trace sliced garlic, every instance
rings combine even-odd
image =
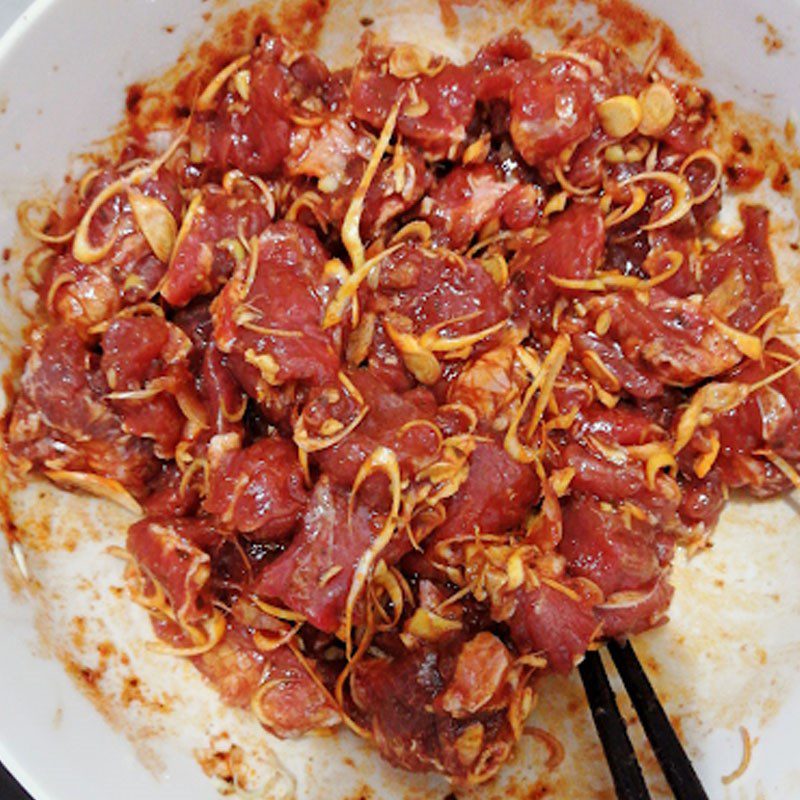
[[[157,258],[164,263],[169,262],[178,232],[178,228],[175,218],[164,203],[156,198],[150,197],[135,189],[128,189],[128,198],[134,217],[138,226]]]
[[[634,132],[642,120],[642,109],[637,99],[629,95],[617,95],[602,102],[596,107],[603,129],[610,135],[616,138],[623,138]]]
[[[669,88],[664,83],[654,83],[642,92],[639,96],[639,103],[641,110],[641,117],[638,127],[640,132],[647,136],[657,136],[663,133],[669,126],[674,118],[676,111],[676,102]]]

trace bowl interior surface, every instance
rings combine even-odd
[[[734,503],[720,525],[714,551],[676,569],[677,594],[670,626],[643,637],[643,649],[661,665],[655,679],[664,689],[670,709],[680,713],[684,732],[712,798],[800,797],[800,779],[794,749],[800,729],[800,688],[795,679],[800,657],[800,543],[797,506],[790,500],[762,504]],[[177,800],[218,796],[192,755],[202,739],[142,733],[149,723],[138,721],[135,736],[108,702],[76,689],[74,660],[71,677],[51,651],[70,661],[65,631],[58,626],[72,613],[106,615],[103,587],[119,581],[119,567],[98,557],[106,542],[94,538],[90,547],[55,554],[34,549],[30,559],[34,578],[50,587],[32,604],[5,547],[0,555],[0,624],[4,633],[0,663],[0,757],[38,800],[114,798],[118,800]],[[164,73],[186,48],[208,37],[214,22],[249,1],[202,3],[197,0],[37,0],[0,43],[0,245],[13,247],[12,259],[0,269],[10,275],[9,292],[18,298],[22,290],[19,256],[24,244],[17,233],[16,208],[21,201],[58,188],[79,154],[110,133],[123,114],[126,85]],[[800,103],[800,3],[789,0],[764,0],[758,5],[727,0],[641,0],[640,7],[663,18],[704,70],[701,81],[720,99],[733,99],[744,109],[766,115],[781,127]],[[418,0],[333,0],[320,40],[321,53],[336,64],[352,61],[361,17],[374,17],[376,28],[458,57],[518,20],[519,6],[494,0],[457,10],[473,23],[457,42],[446,36],[437,4]],[[269,789],[276,798],[294,787],[301,798],[354,798],[362,785],[371,786],[375,797],[443,798],[449,791],[438,779],[404,777],[382,765],[371,766],[369,749],[349,738],[339,742],[270,743],[284,768],[265,755],[265,770],[280,770]],[[55,530],[73,517],[105,530],[120,530],[126,519],[89,499],[59,499],[49,519]],[[580,792],[556,796],[597,797],[609,792],[603,764],[580,763],[581,753],[600,758],[592,732],[575,733],[590,743],[560,767],[565,787],[577,772],[593,773]],[[0,366],[4,372],[25,320],[7,296],[0,300]],[[758,739],[750,768],[739,781],[726,788],[719,778],[737,767],[741,751],[738,726],[744,724]],[[161,661],[152,673],[173,691],[200,681],[185,664]],[[535,780],[541,752],[534,758],[531,744],[510,767],[504,797],[510,780],[522,787]],[[129,631],[136,641],[147,638],[146,620],[133,613],[108,619],[121,643]],[[199,688],[192,720],[223,714],[209,692]],[[69,592],[83,569],[95,584],[95,596],[74,601]],[[575,679],[552,682],[553,693],[580,699]],[[50,622],[40,597],[60,595],[60,610]],[[562,2],[571,14],[595,13],[595,3]],[[358,774],[341,763],[343,741],[348,754],[369,772]],[[557,719],[565,707],[543,697],[543,714]],[[773,51],[764,44],[773,24],[784,44]],[[71,558],[70,575],[62,576],[52,564]],[[545,45],[557,42],[552,32],[535,34]],[[586,713],[572,727],[586,727]],[[278,5],[261,1],[262,10]],[[725,586],[713,588],[720,575]]]

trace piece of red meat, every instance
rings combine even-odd
[[[491,703],[468,712],[455,698],[467,689],[464,685],[467,673],[480,674],[491,700],[492,688],[508,700],[513,691],[508,685],[512,674],[503,663],[498,671],[495,666],[492,647],[483,646],[487,634],[478,634],[479,642],[456,642],[440,648],[427,647],[408,652],[394,660],[371,658],[356,665],[351,683],[353,700],[363,716],[381,754],[392,764],[415,771],[443,770],[457,782],[468,783],[488,779],[507,758],[516,740],[504,706],[493,707]]]
[[[703,305],[684,298],[673,297],[655,287],[651,292],[648,304],[644,304],[631,293],[617,293],[597,298],[590,303],[589,323],[594,326],[599,315],[607,310],[610,317],[610,329],[604,339],[617,342],[625,356],[639,370],[668,385],[684,387],[721,374],[735,367],[743,358],[742,354],[726,336],[714,325],[711,312]]]
[[[435,234],[446,245],[455,250],[459,250],[467,246],[474,235],[490,220],[499,217],[503,209],[503,200],[518,184],[506,181],[502,175],[490,165],[484,164],[479,166],[457,167],[440,180],[429,194],[430,212],[426,216]]]
[[[520,526],[538,501],[540,492],[540,484],[532,467],[513,460],[502,446],[492,441],[479,441],[469,459],[469,473],[467,479],[456,494],[448,501],[446,521],[434,532],[433,542],[440,542],[452,539],[473,538],[477,530],[486,535],[500,533]]]
[[[190,135],[202,160],[213,168],[224,170],[239,169],[246,173],[269,174],[278,168],[289,152],[291,131],[289,90],[291,81],[288,69],[280,60],[287,46],[282,40],[274,37],[264,37],[254,51],[246,67],[250,73],[249,99],[245,104],[238,92],[228,90],[224,87],[218,92],[212,108],[195,114]]]
[[[459,320],[443,328],[442,336],[458,336],[476,332],[489,327],[508,316],[500,290],[480,264],[468,258],[451,258],[408,243],[382,261],[377,292],[371,303],[378,313],[390,310],[412,320],[414,333],[420,335],[434,326],[453,320]]]
[[[715,434],[719,440],[720,450],[709,477],[732,488],[743,488],[757,496],[770,496],[787,490],[791,485],[790,479],[776,466],[758,453],[762,451],[771,451],[795,468],[800,464],[800,378],[793,369],[762,388],[750,394],[730,410],[715,414],[710,425],[698,432],[705,435]],[[730,373],[727,379],[738,384],[755,384],[779,372],[798,359],[798,354],[789,346],[777,340],[770,340],[765,349],[766,355],[760,362],[749,360]],[[691,464],[695,456],[701,454],[693,442],[681,455],[688,461],[687,472],[692,475]]]
[[[328,693],[316,683],[291,649],[285,645],[266,652],[257,649],[249,632],[233,623],[229,623],[224,637],[213,649],[201,655],[192,657],[193,664],[211,683],[227,704],[249,709],[254,702],[259,719],[269,732],[281,738],[295,738],[311,731],[334,727],[339,723],[341,718]],[[313,659],[305,658],[312,670],[320,666]]]
[[[226,358],[213,343],[204,351],[199,382],[199,392],[207,412],[211,434],[241,433],[242,426],[241,421],[247,400],[241,387],[228,367]]]
[[[165,516],[145,517],[128,529],[127,546],[145,576],[154,580],[163,590],[178,621],[183,625],[192,625],[209,618],[213,610],[211,599],[206,586],[211,574],[211,553],[222,538],[208,521],[195,518],[181,518]]]
[[[519,591],[515,612],[509,621],[511,637],[521,653],[540,653],[544,655],[550,668],[562,674],[567,674],[584,654],[598,628],[598,622],[595,616],[592,603],[573,591],[574,597],[543,583],[538,589]]]
[[[601,264],[605,242],[605,232],[603,218],[596,203],[584,203],[576,202],[552,219],[547,230],[547,238],[537,243],[535,239],[523,245],[509,264],[512,277],[510,290],[517,314],[535,325],[541,325],[549,322],[554,301],[559,296],[575,296],[576,292],[555,285],[550,277],[585,280],[592,277],[596,268]]]
[[[218,517],[222,526],[231,528],[257,540],[279,539],[291,532],[303,513],[308,497],[296,448],[293,444],[280,438],[264,438],[245,448],[235,447],[212,457],[209,481],[210,490],[202,505],[205,511]]]
[[[286,645],[266,654],[265,667],[262,676],[262,686],[268,687],[258,695],[257,710],[260,720],[269,731],[280,738],[295,738],[313,731],[321,731],[338,726],[342,718],[333,701],[329,690],[325,692],[311,676],[294,652]],[[320,664],[306,657],[306,662],[312,669],[319,670]]]
[[[636,634],[660,625],[666,621],[666,612],[669,607],[674,591],[666,573],[662,573],[648,586],[633,594],[629,597],[623,596],[612,601],[595,607],[595,612],[602,625],[602,637],[623,637]]]
[[[128,176],[119,167],[127,160],[124,153],[120,158],[120,165],[102,167],[92,179],[88,181],[82,194],[72,198],[75,226],[102,192],[116,184],[117,190],[96,209],[87,229],[88,244],[97,248],[108,242],[107,250],[89,263],[79,260],[85,256],[72,245],[61,249],[45,272],[38,288],[43,305],[53,319],[74,326],[84,339],[91,340],[97,326],[108,321],[123,308],[149,300],[155,294],[167,266],[155,254],[134,215],[124,181]],[[145,197],[159,202],[176,220],[180,219],[183,203],[180,187],[175,175],[163,168],[136,186],[136,191]],[[143,155],[137,151],[131,158]]]
[[[356,429],[342,441],[313,455],[323,473],[329,476],[332,482],[345,489],[352,486],[359,469],[368,456],[379,446],[389,447],[396,454],[403,476],[408,478],[432,460],[437,453],[439,443],[430,426],[414,426],[402,431],[404,426],[419,420],[432,420],[437,410],[436,400],[426,388],[420,387],[401,393],[394,392],[383,382],[366,370],[359,370],[348,373],[370,411]],[[383,480],[374,483],[370,477],[361,489],[359,495],[364,502],[372,498],[372,505],[379,505],[388,497]],[[315,413],[327,417],[331,409],[324,415],[320,413],[323,398],[312,394],[303,412],[305,418],[312,418]],[[347,424],[354,409],[340,421]]]
[[[187,336],[176,326],[157,315],[121,318],[114,320],[103,335],[101,342],[102,351],[101,367],[112,392],[110,401],[121,417],[125,429],[136,436],[154,440],[156,452],[160,457],[171,457],[181,437],[186,419],[184,408],[202,424],[206,423],[205,417],[189,366],[191,343]],[[145,392],[152,390],[156,393],[142,397],[125,395],[132,392]]]
[[[270,225],[258,238],[258,257],[252,274],[248,263],[240,265],[233,277],[216,297],[211,306],[216,346],[224,353],[229,354],[229,364],[253,375],[258,400],[258,387],[263,384],[265,394],[271,388],[292,381],[305,381],[318,385],[333,381],[339,368],[338,347],[330,331],[322,329],[323,308],[326,295],[322,277],[327,257],[323,247],[310,229],[296,223],[283,221]]]
[[[30,354],[21,379],[21,390],[12,410],[8,430],[9,453],[24,469],[31,465],[43,469],[91,472],[120,482],[137,497],[146,496],[149,479],[158,471],[150,443],[135,438],[124,430],[119,417],[104,399],[108,389],[96,356],[89,350],[74,328],[67,325],[56,326],[33,333]]]
[[[725,303],[727,323],[746,332],[767,313],[781,303],[782,289],[776,275],[774,260],[769,243],[769,213],[765,208],[758,206],[743,206],[740,211],[744,229],[740,235],[726,242],[703,260],[700,271],[700,286],[706,296],[725,283],[731,287],[727,293],[731,298]]]
[[[350,98],[355,115],[378,131],[382,128],[392,108],[404,91],[405,96],[395,129],[404,137],[424,150],[429,157],[443,158],[465,140],[467,129],[474,115],[476,99],[473,72],[470,67],[447,64],[434,75],[421,75],[408,79],[397,78],[386,68],[391,59],[391,48],[369,46],[354,71],[351,85]],[[409,95],[412,91],[417,95],[415,100]]]
[[[563,535],[557,551],[567,559],[568,574],[591,579],[607,596],[616,592],[640,589],[648,585],[659,575],[661,568],[657,543],[657,532],[651,525],[634,519],[629,527],[620,511],[584,494],[571,498],[563,505]]]
[[[260,596],[283,602],[286,606],[306,616],[312,625],[328,633],[336,632],[342,624],[347,597],[356,566],[380,529],[381,518],[375,518],[367,507],[358,504],[352,514],[348,513],[348,495],[332,486],[328,479],[322,478],[316,483],[300,528],[288,548],[262,571],[256,583],[255,591]]]
[[[182,236],[178,240],[160,289],[161,296],[173,306],[182,307],[198,296],[216,291],[228,280],[234,271],[236,262],[229,246],[239,244],[239,237],[247,241],[261,233],[271,220],[265,204],[255,200],[232,196],[213,186],[203,187],[198,205],[194,208],[190,220],[184,219]]]
[[[556,157],[567,148],[588,137],[597,123],[590,71],[576,60],[554,56],[543,63],[529,61],[519,66],[519,77],[511,90],[511,114],[510,131],[515,147],[526,162],[533,166],[539,166]]]

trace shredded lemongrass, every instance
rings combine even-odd
[[[408,431],[417,428],[426,428],[432,432],[437,441],[437,446],[436,450],[437,454],[441,450],[444,440],[443,434],[439,426],[431,420],[425,419],[415,419],[403,424],[397,431],[398,438]],[[441,406],[439,410],[441,411]]]
[[[429,350],[421,345],[420,341],[412,334],[398,329],[388,321],[384,321],[384,327],[389,337],[400,352],[401,356],[406,367],[420,383],[431,386],[436,383],[441,376],[441,366],[435,355]]]
[[[411,240],[417,240],[420,244],[425,245],[429,243],[432,236],[432,231],[429,223],[423,220],[414,220],[406,224],[395,233],[390,240],[390,244],[394,244]]]
[[[581,362],[590,374],[608,391],[614,393],[618,393],[621,388],[621,383],[615,374],[606,365],[596,351],[588,350],[581,357]]]
[[[165,314],[163,309],[154,303],[147,301],[124,307],[110,318],[103,321],[89,328],[89,333],[94,335],[104,333],[110,326],[114,320],[133,318],[139,316],[154,316],[164,318]]]
[[[250,599],[257,608],[269,616],[285,621],[291,622],[302,623],[308,620],[306,616],[298,612],[288,609],[281,608],[268,603],[262,600],[257,595],[251,595]]]
[[[192,657],[201,655],[213,649],[224,637],[226,629],[226,621],[224,615],[216,610],[210,620],[205,621],[199,633],[196,626],[188,626],[184,629],[195,641],[200,640],[197,644],[186,647],[177,647],[169,645],[161,641],[147,642],[147,649],[158,654],[180,657]]]
[[[402,79],[410,79],[421,75],[433,77],[443,70],[447,63],[445,59],[439,58],[425,48],[417,45],[409,44],[399,44],[393,48],[388,60],[388,71],[392,76]]]
[[[569,353],[571,346],[569,338],[562,335],[557,338],[543,364],[541,373],[542,377],[539,394],[530,420],[527,429],[528,438],[532,437],[542,418],[545,410],[551,402],[555,383]]]
[[[712,430],[711,435],[710,450],[696,457],[693,464],[694,471],[697,477],[701,479],[705,478],[712,468],[719,454],[721,445],[718,431]]]
[[[548,756],[545,762],[545,769],[552,771],[556,769],[563,761],[565,756],[565,748],[559,739],[552,734],[539,727],[533,726],[525,726],[524,733],[530,735],[539,740],[547,747],[548,752]],[[543,661],[546,667],[546,659],[540,658],[539,661]]]
[[[174,241],[170,267],[176,255],[189,233],[203,201],[203,195],[198,191],[192,198],[186,211],[182,219],[181,224]]]
[[[73,489],[79,489],[95,496],[110,500],[135,514],[139,515],[143,513],[140,504],[119,481],[92,473],[61,470],[46,470],[44,474],[56,484],[63,485]]]
[[[364,248],[360,234],[360,224],[366,195],[378,169],[380,163],[388,147],[396,125],[401,106],[407,95],[402,92],[391,109],[371,155],[369,161],[345,215],[341,230],[341,239],[350,257],[353,272],[358,272],[364,263]]]
[[[116,545],[106,547],[106,554],[126,562],[125,577],[132,601],[154,614],[158,614],[171,621],[176,622],[175,616],[169,607],[163,588],[158,581],[150,576],[149,581],[153,588],[153,596],[146,596],[142,590],[144,579],[137,561],[129,551]],[[132,585],[135,579],[137,586]]]
[[[151,399],[166,390],[157,380],[153,380],[149,385],[142,389],[110,392],[105,395],[105,399],[115,401],[139,401]]]
[[[68,242],[75,234],[76,228],[59,235],[46,234],[41,227],[36,227],[31,220],[31,212],[35,210],[44,210],[50,212],[56,212],[57,210],[53,204],[45,200],[24,201],[19,205],[17,213],[18,221],[21,229],[27,234],[40,242],[48,244],[62,244]]]
[[[541,583],[556,591],[557,591],[575,602],[580,602],[581,598],[575,591],[561,583],[550,578],[544,577],[540,577]]]
[[[405,633],[417,639],[428,641],[435,641],[450,633],[460,630],[463,626],[460,621],[449,619],[425,608],[418,608],[404,626]]]
[[[238,326],[250,331],[266,336],[278,338],[301,338],[305,335],[302,331],[282,329],[257,325],[245,318],[237,321]]]
[[[370,590],[376,599],[376,608],[384,619],[384,625],[378,627],[378,630],[391,630],[397,626],[401,618],[404,606],[404,591],[398,579],[396,571],[388,569],[382,558],[375,567]],[[376,588],[384,591],[392,604],[393,614],[391,619],[377,600]]]
[[[209,494],[210,482],[210,467],[207,460],[203,458],[194,459],[182,474],[179,486],[179,491],[182,496],[186,495],[189,489],[191,481],[196,474],[201,471],[203,472],[203,488],[200,493],[204,498]]]
[[[672,196],[672,207],[666,214],[657,220],[642,226],[642,230],[647,231],[659,229],[673,224],[684,217],[691,209],[694,203],[694,199],[689,185],[683,176],[675,173],[664,171],[650,171],[637,174],[621,182],[619,186],[623,187],[644,182],[663,184],[668,188]]]
[[[65,286],[78,282],[77,278],[73,273],[64,272],[55,278],[48,289],[46,300],[46,306],[49,311],[53,311],[56,297],[59,290]]]
[[[256,187],[265,201],[267,212],[271,219],[275,217],[276,207],[274,196],[272,191],[266,183],[261,178],[256,175],[247,174],[237,169],[228,171],[223,177],[222,182],[223,189],[229,194],[234,194],[237,184],[251,184]]]
[[[47,274],[49,267],[51,267],[57,255],[55,251],[48,247],[43,246],[30,253],[24,260],[23,268],[25,276],[32,287],[39,289],[43,283]]]
[[[562,191],[550,197],[543,211],[543,216],[547,217],[560,212],[564,211],[571,195],[566,191]]]
[[[400,469],[396,454],[391,449],[381,446],[374,450],[361,466],[352,487],[349,504],[351,517],[357,493],[364,481],[373,473],[384,473],[389,479],[392,498],[392,505],[382,528],[369,547],[360,558],[355,570],[346,603],[344,623],[346,654],[349,661],[352,657],[352,629],[354,609],[359,596],[369,578],[376,559],[389,543],[395,531],[401,504],[401,480]]]
[[[320,578],[318,583],[319,587],[323,587],[328,584],[331,580],[343,570],[343,565],[337,564],[332,566],[327,570],[323,574]]]
[[[625,590],[616,592],[608,596],[602,603],[598,604],[597,608],[604,610],[615,610],[632,608],[642,604],[651,598],[658,589],[660,583],[656,582],[652,588],[647,590]]]
[[[702,423],[704,417],[708,416],[707,424],[711,421],[711,414],[726,412],[736,407],[748,397],[752,390],[751,386],[743,383],[731,382],[733,383],[710,383],[700,388],[693,396],[689,404],[682,413],[678,423],[673,448],[673,454],[679,453],[690,441],[695,431]]]
[[[555,177],[562,188],[568,195],[580,197],[586,197],[597,193],[601,187],[599,183],[588,187],[579,187],[571,183],[566,176],[559,160],[553,168]]]
[[[241,286],[239,296],[242,300],[250,295],[257,273],[260,246],[258,237],[252,237],[248,243],[250,257],[248,261],[246,274]]]
[[[290,641],[288,645],[297,660],[309,676],[313,682],[326,698],[333,708],[339,711],[339,712],[346,721],[348,718],[344,711],[343,707],[338,704],[336,700],[327,688],[308,660],[294,641]]]
[[[530,463],[537,460],[539,453],[520,441],[518,431],[521,421],[536,393],[540,393],[528,429],[529,439],[547,405],[557,377],[565,361],[571,346],[568,336],[559,335],[527,390],[508,428],[504,441],[504,447],[512,458],[523,463]]]
[[[647,484],[650,489],[655,489],[657,476],[661,469],[667,468],[677,474],[678,465],[672,453],[664,447],[661,451],[654,454],[647,459],[645,472],[646,476]]]
[[[757,322],[753,324],[747,332],[750,334],[754,334],[760,329],[776,318],[780,320],[786,317],[790,311],[787,305],[779,305],[762,315]]]
[[[502,320],[488,327],[474,333],[453,337],[443,337],[438,334],[443,327],[448,327],[460,321],[468,319],[474,315],[466,315],[463,317],[445,321],[433,326],[424,332],[419,339],[419,344],[425,349],[431,352],[450,352],[471,347],[498,332],[507,324],[507,320]]]
[[[78,197],[81,201],[85,200],[86,196],[93,181],[103,173],[103,168],[97,167],[90,170],[79,180],[77,188]],[[126,165],[122,165],[123,168]]]
[[[114,181],[96,196],[82,217],[76,229],[72,248],[73,256],[82,263],[90,265],[102,260],[110,251],[116,242],[117,234],[116,226],[99,246],[91,244],[90,237],[91,222],[101,207],[112,198],[121,194],[155,176],[174,154],[184,140],[189,123],[187,122],[168,148],[154,161],[136,169],[132,173]]]
[[[604,224],[606,228],[610,228],[625,222],[639,212],[645,205],[647,198],[647,192],[639,186],[631,186],[631,199],[629,203],[626,207],[613,209],[605,218]]]
[[[15,563],[20,574],[25,581],[30,581],[30,575],[27,564],[27,561],[23,547],[18,541],[13,541],[10,546],[10,549]]]
[[[404,243],[400,242],[378,253],[366,261],[362,261],[361,265],[350,273],[328,305],[326,309],[323,321],[323,328],[331,327],[341,321],[348,301],[356,296],[359,287],[373,269],[384,259],[402,247]]]
[[[334,694],[337,705],[341,712],[343,721],[353,732],[365,739],[372,739],[372,734],[353,720],[349,715],[344,712],[345,703],[344,692],[347,681],[354,667],[368,651],[375,631],[372,606],[367,603],[367,626],[355,654],[346,663],[335,684]]]
[[[548,239],[550,235],[548,229],[541,227],[534,226],[516,231],[508,230],[503,230],[484,237],[466,251],[465,258],[474,258],[476,254],[490,246],[502,244],[509,249],[514,250],[524,244],[530,247],[540,243]]]
[[[454,411],[465,416],[468,419],[469,427],[466,434],[472,434],[478,426],[478,413],[470,406],[461,402],[452,402],[439,406],[439,413]]]
[[[771,450],[767,449],[754,451],[754,455],[762,456],[766,458],[777,467],[792,484],[796,489],[800,489],[800,475],[796,469],[785,459]]]
[[[327,231],[328,227],[328,223],[325,217],[320,212],[319,206],[322,204],[322,197],[317,193],[311,190],[307,190],[297,197],[292,203],[284,215],[284,219],[295,222],[301,210],[306,209],[314,216],[315,220],[322,230]]]
[[[685,159],[682,164],[679,171],[679,175],[685,177],[688,168],[693,164],[699,161],[705,161],[711,164],[714,169],[714,175],[710,185],[704,192],[697,196],[693,196],[692,201],[693,205],[698,205],[703,203],[710,199],[718,187],[723,175],[723,165],[719,156],[712,150],[704,148],[694,152]]]
[[[363,405],[365,401],[363,396],[356,386],[349,377],[346,372],[340,370],[337,374],[338,379],[345,389],[359,404]]]
[[[756,361],[761,359],[763,352],[763,344],[760,338],[752,334],[741,331],[723,322],[715,316],[711,316],[711,320],[715,328],[727,339],[735,346],[737,350],[748,358]]]
[[[301,127],[310,128],[316,128],[321,126],[325,121],[323,117],[319,116],[303,115],[295,113],[290,113],[289,118],[292,122]]]
[[[326,437],[311,437],[305,428],[303,417],[301,416],[294,428],[294,440],[299,450],[306,453],[317,452],[328,448],[340,442],[356,429],[366,416],[369,411],[369,405],[363,405],[350,423],[334,434]]]
[[[749,392],[753,393],[767,386],[780,379],[789,373],[794,371],[800,367],[800,357],[788,363],[789,364],[777,371],[754,383],[749,385]]]
[[[613,289],[649,290],[667,281],[677,274],[685,261],[681,252],[669,250],[663,254],[671,262],[668,268],[655,276],[645,279],[630,275],[625,275],[615,271],[597,271],[592,279],[573,279],[563,278],[553,275],[548,275],[549,280],[561,288],[579,291],[603,292]]]
[[[535,57],[547,59],[552,58],[563,58],[575,61],[588,69],[594,77],[599,77],[603,75],[605,71],[603,64],[596,59],[584,53],[568,49],[544,50]]]
[[[238,58],[227,65],[214,76],[200,95],[197,100],[194,108],[201,113],[212,109],[215,98],[226,82],[250,60],[250,55],[246,55]]]
[[[124,191],[127,186],[127,179],[118,179],[101,191],[94,199],[80,221],[76,230],[73,242],[73,256],[80,262],[86,264],[93,264],[103,259],[110,251],[116,240],[116,230],[112,231],[101,245],[95,246],[90,243],[89,234],[91,222],[97,212],[106,202]]]
[[[256,631],[253,635],[253,642],[258,650],[262,652],[272,652],[289,643],[299,631],[304,623],[299,622],[280,634],[269,636],[260,631]]]
[[[722,777],[722,783],[728,785],[743,776],[749,766],[752,756],[753,744],[749,732],[746,727],[740,726],[739,730],[742,742],[743,749],[740,763],[734,771],[729,774]]]
[[[224,398],[220,398],[220,413],[225,420],[232,423],[238,423],[243,419],[246,412],[248,403],[246,397],[242,397],[239,408],[234,411],[229,411],[225,404]]]

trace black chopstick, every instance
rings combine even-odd
[[[1,762],[0,765],[0,797],[4,800],[33,800],[30,796],[7,770]]]
[[[608,649],[662,769],[676,800],[708,800],[707,795],[658,698],[630,642],[622,645],[612,641],[608,643]]]
[[[594,721],[612,776],[619,800],[651,800],[635,753],[627,732],[626,725],[620,714],[614,695],[598,652],[589,651],[579,666],[579,671],[589,703]]]

